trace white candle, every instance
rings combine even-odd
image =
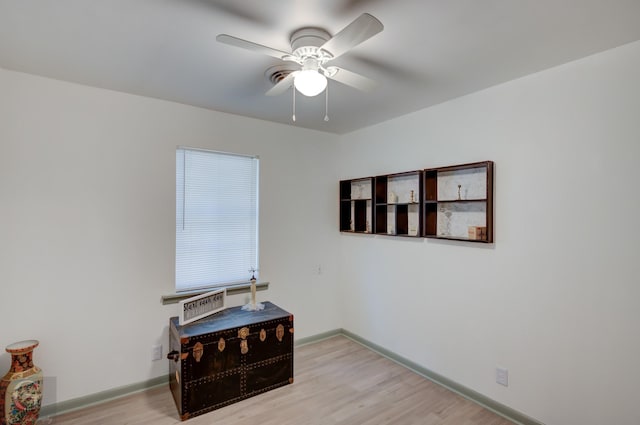
[[[253,308],[255,309],[256,307],[256,279],[254,278],[255,279],[251,279],[251,303]]]

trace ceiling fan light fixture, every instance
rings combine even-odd
[[[294,86],[303,95],[310,97],[316,96],[324,91],[327,85],[327,78],[316,70],[306,69],[296,73],[294,80]]]

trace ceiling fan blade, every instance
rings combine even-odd
[[[329,72],[325,75],[329,78],[341,83],[355,88],[362,91],[369,92],[378,87],[378,83],[368,78],[356,73],[337,67],[333,66],[328,68]]]
[[[290,56],[290,53],[265,46],[245,40],[225,34],[220,34],[216,37],[216,41],[233,46],[242,48],[277,58],[282,59],[287,56]]]
[[[381,0],[342,0],[334,12],[338,15],[344,15],[352,13],[355,11],[366,9],[378,2],[381,2]]]
[[[186,0],[187,2],[192,3],[213,11],[227,15],[230,17],[248,21],[257,25],[261,25],[267,27],[274,24],[272,17],[268,17],[263,11],[258,10],[254,7],[250,9],[248,7],[239,5],[236,0]]]
[[[365,41],[383,30],[384,26],[377,18],[367,13],[363,13],[333,37],[321,46],[322,49],[332,54],[334,58],[338,57],[354,47]]]
[[[295,74],[298,72],[296,71],[289,74],[284,78],[277,83],[269,90],[265,94],[268,96],[276,96],[280,95],[289,89],[293,85]]]

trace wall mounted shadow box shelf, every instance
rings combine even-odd
[[[340,232],[367,233],[372,233],[372,225],[374,217],[373,206],[373,186],[374,179],[371,177],[352,180],[344,180],[340,182]]]
[[[458,240],[489,243],[493,242],[493,161],[480,162],[446,167],[427,169],[423,171],[424,181],[424,201],[423,205],[424,217],[424,237],[431,238]]]
[[[421,208],[420,195],[422,191],[422,171],[417,171],[408,172],[375,177],[375,233],[397,236],[422,237],[421,222]]]

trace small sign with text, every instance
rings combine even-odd
[[[226,288],[203,294],[180,301],[180,305],[179,324],[182,325],[190,323],[218,312],[225,308]]]

